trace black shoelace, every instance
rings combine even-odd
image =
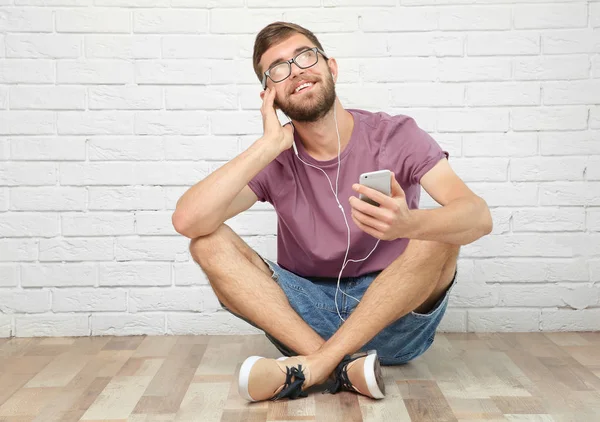
[[[305,380],[305,377],[302,369],[302,365],[298,365],[298,367],[286,367],[286,378],[283,389],[275,396],[270,400],[278,400],[284,398],[296,399],[302,397],[307,397],[307,393],[302,390],[302,386]],[[292,377],[294,379],[292,382]]]
[[[347,372],[347,365],[351,362],[359,358],[360,356],[353,357],[350,355],[346,355],[343,360],[339,363],[334,371],[334,375],[335,379],[332,381],[332,386],[325,391],[334,394],[344,389],[347,390],[354,390],[352,384],[349,379]]]

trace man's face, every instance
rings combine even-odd
[[[323,56],[319,54],[317,64],[307,69],[301,69],[295,63],[291,63],[291,74],[286,80],[276,83],[267,77],[267,87],[276,90],[275,105],[293,120],[301,122],[314,122],[323,117],[333,106],[336,97],[332,70]],[[273,64],[290,59],[306,48],[315,47],[303,34],[295,34],[279,44],[274,45],[263,54],[261,61],[263,72],[270,68]],[[308,82],[312,85],[297,91],[297,88]],[[335,59],[330,59],[333,68],[336,68]]]

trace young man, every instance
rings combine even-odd
[[[492,220],[486,202],[474,194],[451,169],[446,152],[409,117],[344,109],[334,91],[339,69],[336,60],[327,56],[314,34],[296,24],[277,22],[265,27],[257,36],[254,48],[254,69],[264,88],[261,94],[264,135],[241,154],[189,189],[179,200],[172,219],[175,229],[192,240],[189,251],[206,274],[220,302],[231,312],[260,328],[286,357],[276,360],[250,356],[240,368],[240,394],[250,401],[303,396],[309,386],[333,380],[331,391],[350,390],[378,399],[385,395],[379,364],[402,364],[422,354],[432,343],[436,329],[446,309],[449,292],[455,280],[459,248],[491,232]],[[272,203],[278,215],[278,263],[263,259],[223,222],[250,207],[258,200]],[[390,169],[391,197],[358,184],[360,173]],[[421,185],[442,206],[436,209],[418,210]],[[281,127],[274,107],[279,107],[294,122]],[[379,207],[358,199],[359,193],[371,198]]]

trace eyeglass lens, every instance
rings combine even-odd
[[[317,61],[318,57],[316,52],[312,50],[307,50],[302,52],[294,58],[294,62],[301,68],[307,68],[313,66]],[[279,82],[285,79],[290,75],[291,71],[291,64],[288,62],[283,62],[271,68],[269,73],[271,78],[275,82]]]

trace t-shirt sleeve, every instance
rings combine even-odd
[[[273,179],[270,176],[273,166],[273,162],[271,162],[253,178],[248,182],[249,188],[255,193],[257,197],[260,202],[264,202],[266,201],[272,204],[271,187],[269,182]]]
[[[385,157],[390,166],[396,172],[397,178],[409,183],[414,184],[420,183],[421,178],[442,159],[450,157],[448,152],[443,150],[437,142],[426,132],[419,127],[414,119],[406,116],[396,116],[390,126],[389,131],[384,142]],[[397,176],[399,171],[401,177]]]

